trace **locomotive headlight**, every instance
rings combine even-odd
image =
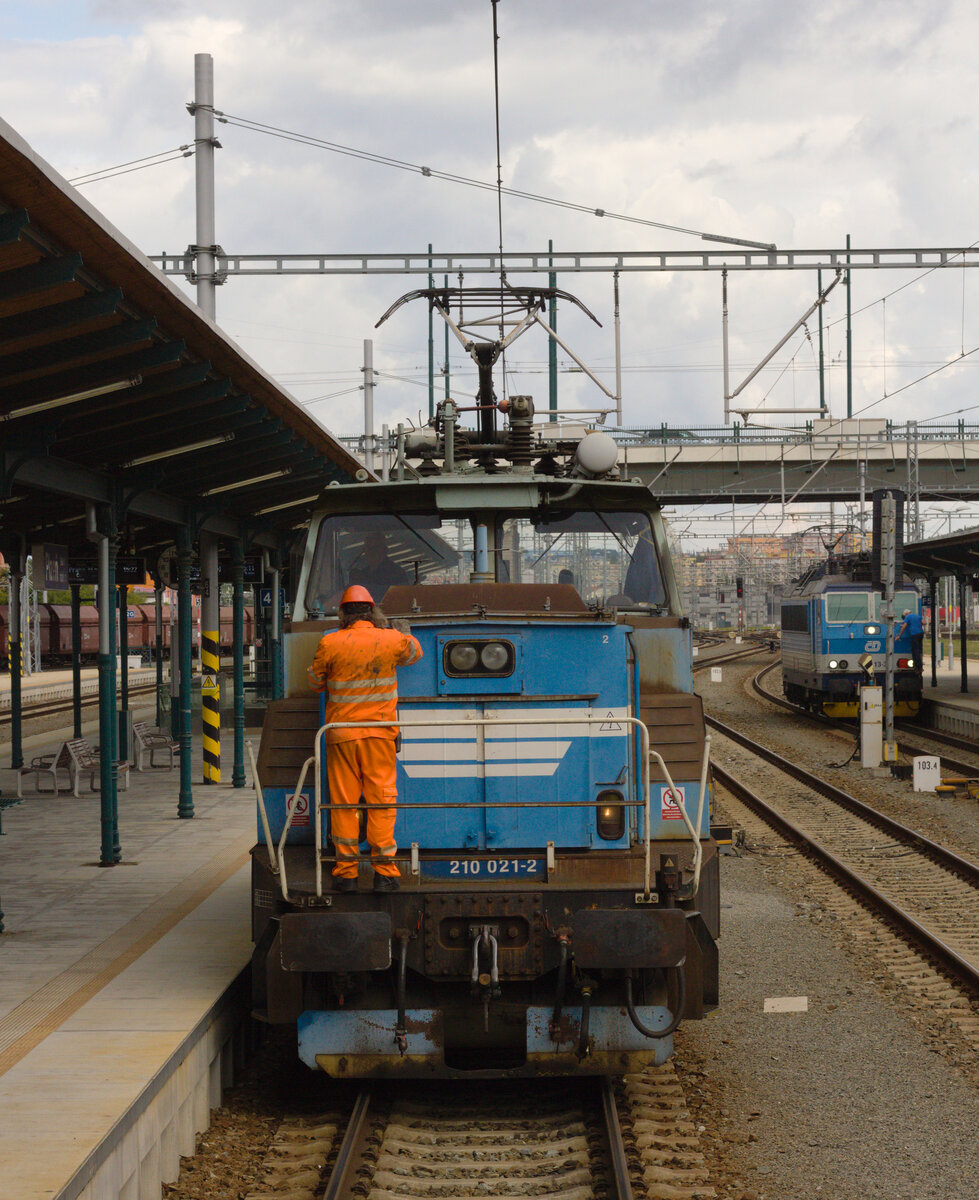
[[[502,642],[491,642],[484,645],[479,656],[484,668],[488,671],[497,672],[505,670],[509,662],[509,653],[507,648]]]
[[[596,809],[596,823],[599,836],[604,840],[618,840],[623,836],[625,828],[625,810],[623,802],[624,798],[621,792],[610,790],[605,790],[598,794]]]
[[[865,634],[872,636],[880,633],[880,629],[877,625],[869,624],[864,627]]]
[[[477,665],[479,657],[476,647],[467,643],[457,643],[450,648],[448,655],[449,663],[454,670],[463,673],[472,671]]]
[[[829,661],[828,665],[830,669],[837,669],[840,665],[837,660],[834,659]]]
[[[839,660],[838,665],[840,670],[848,668],[848,660]]]
[[[512,675],[515,669],[516,653],[514,645],[510,641],[495,640],[489,641],[476,640],[472,641],[446,642],[443,651],[443,666],[447,674],[454,677],[499,678]]]

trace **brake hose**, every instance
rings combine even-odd
[[[633,1001],[631,972],[627,973],[625,980],[626,1007],[631,1022],[638,1032],[648,1038],[660,1039],[672,1034],[680,1023],[685,1002],[685,970],[681,965],[675,968],[677,976],[677,995],[674,1013],[667,1027],[662,1030],[652,1030],[645,1026],[638,1017]]]

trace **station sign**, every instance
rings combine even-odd
[[[146,576],[145,560],[140,557],[128,556],[117,556],[115,566],[115,584],[140,585],[145,584]],[[78,585],[98,584],[98,559],[68,561],[67,585]]]
[[[263,575],[262,562],[261,558],[256,556],[246,556],[243,561],[243,584],[250,585],[261,583]],[[233,564],[231,558],[220,558],[218,565],[218,579],[220,583],[233,583]]]
[[[66,545],[46,544],[35,544],[31,549],[33,581],[36,589],[63,589],[69,587],[69,549]]]
[[[173,589],[177,588],[179,583],[179,574],[176,554],[167,554],[161,557],[159,565],[164,585]],[[250,586],[262,581],[262,561],[260,557],[250,556],[243,559],[243,583]],[[206,585],[208,581],[202,579],[199,559],[195,557],[191,562],[190,571],[191,592],[207,595]],[[218,563],[218,584],[230,584],[234,583],[232,562],[230,558],[219,558]]]
[[[269,587],[262,587],[259,592],[259,607],[265,609],[271,609],[273,598],[273,588]],[[281,610],[285,605],[285,588],[279,588],[279,606]]]

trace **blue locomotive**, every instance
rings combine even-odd
[[[875,677],[882,680],[885,666],[886,628],[883,618],[884,593],[872,581],[870,554],[862,553],[827,560],[806,572],[785,591],[781,606],[782,689],[788,700],[835,718],[857,718],[859,711],[859,689],[869,678],[860,661],[870,656]],[[898,639],[904,610],[920,613],[921,599],[911,580],[903,579],[894,593],[895,645],[894,706],[895,716],[915,716],[921,700],[921,665],[913,660],[910,634]]]
[[[480,363],[479,429],[462,429],[452,400],[440,405],[435,422],[404,440],[390,481],[331,486],[310,526],[285,649],[286,697],[268,708],[258,762],[260,823],[253,859],[254,1011],[262,1020],[296,1026],[302,1061],[337,1077],[512,1075],[622,1072],[668,1058],[678,1021],[701,1016],[717,1002],[718,858],[710,830],[709,746],[700,699],[692,691],[691,630],[683,615],[659,507],[644,484],[618,478],[615,444],[602,432],[567,440],[535,430],[533,400],[518,395],[496,405],[486,361]],[[306,671],[321,635],[336,624],[338,599],[351,581],[369,586],[389,618],[405,618],[424,649],[422,661],[400,673],[397,844],[400,891],[331,893],[330,805],[324,767],[323,698],[310,692]],[[496,431],[495,413],[506,412],[506,428]]]

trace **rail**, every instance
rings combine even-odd
[[[562,721],[548,715],[537,717],[469,717],[462,720],[403,719],[376,721],[330,722],[320,727],[314,739],[314,755],[303,762],[298,784],[287,806],[285,822],[278,845],[278,865],[283,899],[289,901],[285,856],[286,841],[310,765],[314,766],[314,819],[316,896],[323,896],[321,813],[331,811],[335,805],[324,803],[322,793],[322,750],[327,732],[334,729],[359,728],[471,728],[475,726],[558,725],[605,724],[608,717],[584,714]],[[621,723],[633,726],[640,736],[642,767],[642,797],[636,802],[623,801],[621,807],[644,806],[644,898],[650,897],[651,867],[651,814],[650,759],[654,759],[660,767],[693,844],[693,895],[699,886],[702,858],[699,830],[701,826],[706,792],[710,739],[706,739],[700,779],[696,826],[691,822],[687,809],[661,755],[650,747],[648,727],[638,717],[618,717]],[[416,802],[397,803],[401,809],[434,808],[496,809],[513,805],[488,802],[475,804],[470,802]],[[593,807],[593,801],[521,801],[516,807]],[[346,806],[366,810],[366,805]]]

